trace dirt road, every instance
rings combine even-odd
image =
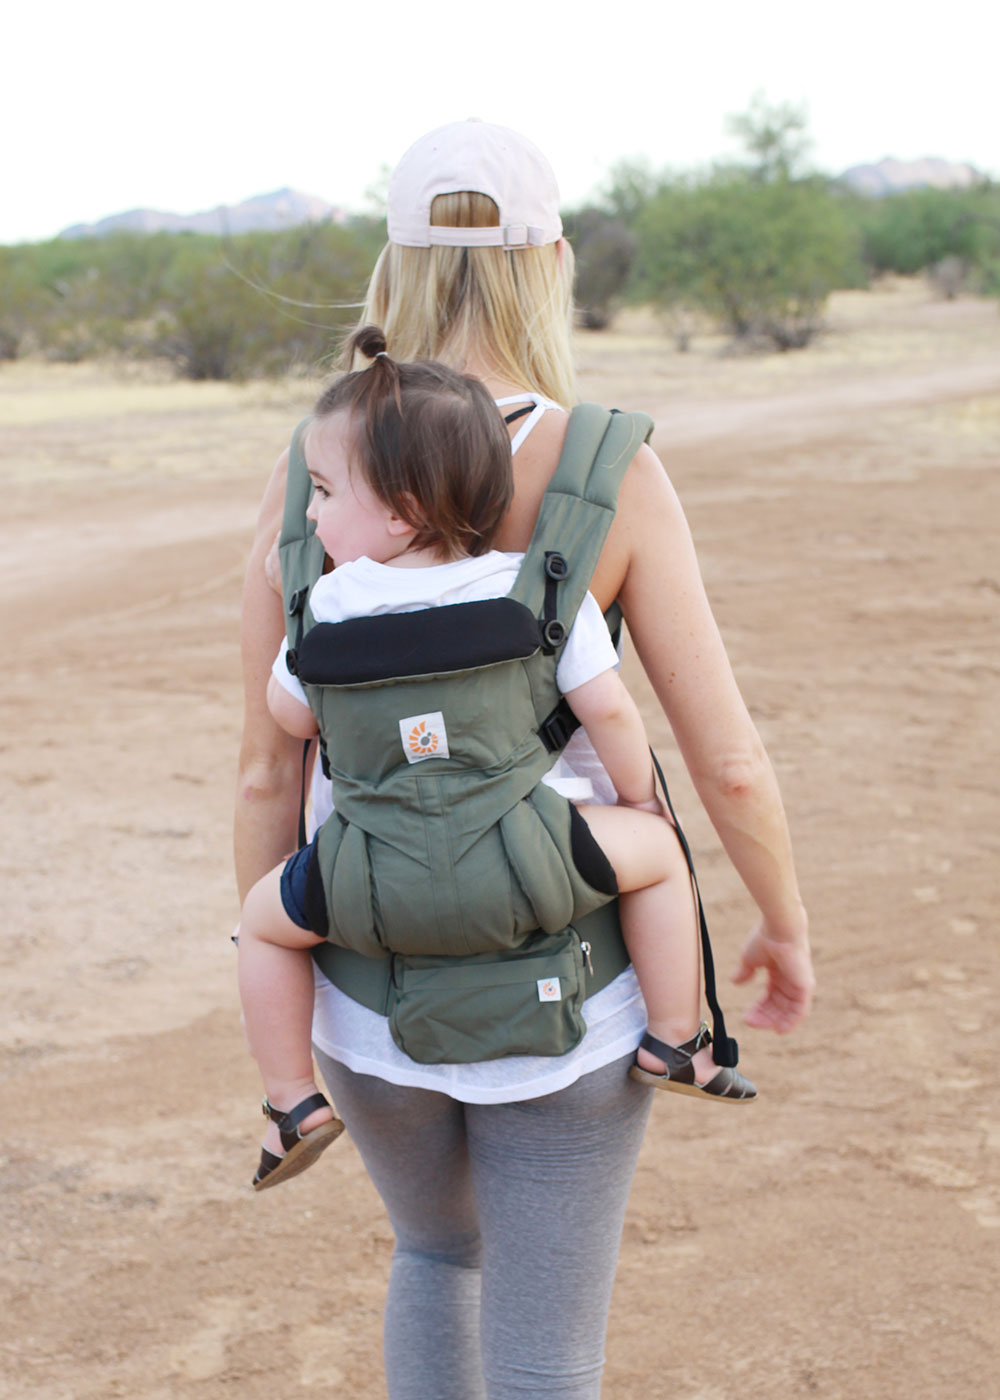
[[[610,1331],[605,1392],[613,1400],[943,1400],[1000,1395],[995,1296],[1000,1228],[996,930],[1000,861],[997,613],[1000,605],[1000,321],[992,303],[929,303],[919,286],[835,298],[829,336],[808,353],[761,360],[729,359],[707,338],[679,356],[655,325],[636,318],[581,342],[583,396],[654,413],[657,445],[687,507],[707,581],[741,684],[779,770],[812,919],[821,989],[813,1019],[790,1040],[743,1035],[744,1062],[763,1094],[755,1109],[731,1115],[666,1095],[655,1106],[630,1207]],[[0,373],[5,665],[0,766],[3,796],[2,1239],[0,1394],[48,1400],[381,1397],[380,1312],[391,1238],[350,1141],[287,1190],[252,1196],[258,1079],[240,1037],[230,933],[237,911],[231,882],[229,821],[240,704],[236,630],[240,576],[263,480],[314,386],[195,386],[127,379],[85,366],[8,365]],[[630,666],[696,850],[720,965],[729,970],[752,913],[678,767],[665,724]],[[733,988],[725,999],[734,1016],[750,994]]]

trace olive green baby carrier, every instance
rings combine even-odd
[[[307,596],[323,568],[324,551],[305,515],[311,487],[302,454],[302,424],[293,438],[280,553],[289,638],[288,666],[301,680],[318,723],[336,811],[320,828],[306,883],[306,913],[311,928],[327,940],[314,954],[324,974],[351,997],[388,1017],[393,1038],[415,1061],[462,1062],[518,1053],[563,1054],[583,1037],[582,1000],[608,983],[627,963],[614,904],[614,873],[571,804],[541,781],[576,726],[556,687],[556,664],[607,536],[624,471],[651,429],[649,418],[583,405],[572,412],[564,448],[514,587],[502,598],[316,625]]]

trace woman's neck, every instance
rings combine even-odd
[[[461,372],[474,377],[482,381],[494,399],[507,397],[516,394],[533,392],[529,386],[511,381],[499,372],[490,362],[476,354],[470,354],[461,367]]]

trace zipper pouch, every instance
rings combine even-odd
[[[586,960],[588,949],[571,926],[557,933],[537,935],[515,950],[464,957],[394,956],[389,1014],[390,1031],[397,1046],[418,1063],[469,1063],[514,1055],[559,1056],[579,1045],[586,1027],[580,1011],[586,992]]]

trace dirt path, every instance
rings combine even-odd
[[[763,1091],[760,1105],[731,1121],[688,1102],[657,1102],[629,1210],[609,1341],[606,1394],[614,1400],[965,1399],[999,1393],[994,1290],[1000,1232],[996,928],[998,869],[997,611],[1000,600],[1000,321],[990,304],[929,305],[916,287],[836,299],[831,336],[809,354],[755,362],[720,358],[711,342],[676,356],[654,326],[637,320],[582,343],[584,394],[656,413],[658,445],[688,509],[711,593],[744,691],[779,768],[813,920],[821,993],[812,1022],[788,1042],[743,1035],[745,1063]],[[382,1397],[378,1351],[389,1232],[350,1142],[275,1199],[250,1194],[258,1081],[240,1039],[229,932],[236,915],[229,863],[229,810],[240,713],[236,624],[242,562],[265,474],[312,389],[119,383],[90,367],[9,366],[0,375],[5,670],[0,761],[3,802],[2,1239],[0,1394],[49,1400]],[[696,850],[721,965],[728,969],[751,913],[673,756],[666,726],[645,700]]]

